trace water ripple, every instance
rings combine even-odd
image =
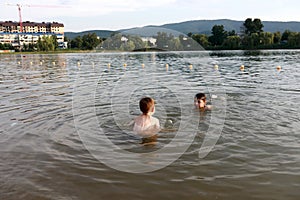
[[[232,51],[210,52],[212,61],[219,64],[219,72],[214,71],[213,66],[205,66],[201,59],[193,53],[180,54],[170,53],[133,53],[128,55],[115,53],[100,54],[96,53],[85,54],[39,55],[0,55],[0,93],[1,97],[0,120],[0,160],[0,177],[6,181],[0,183],[0,199],[104,199],[154,199],[184,199],[295,199],[299,198],[300,172],[300,152],[299,148],[300,134],[300,114],[299,105],[300,93],[298,80],[300,76],[299,51],[288,51],[262,51],[256,52]],[[181,110],[193,112],[193,95],[201,90],[208,94],[208,101],[213,103],[213,99],[209,94],[209,87],[221,86],[225,88],[227,101],[226,117],[221,136],[211,152],[203,159],[198,159],[198,152],[210,125],[212,113],[208,112],[200,116],[200,121],[195,139],[186,153],[168,167],[155,172],[137,175],[120,172],[106,166],[93,157],[86,149],[74,125],[72,101],[78,74],[82,77],[81,87],[89,87],[92,80],[98,80],[94,92],[93,105],[86,105],[79,114],[78,126],[89,124],[95,113],[98,125],[105,131],[105,135],[96,134],[98,127],[91,127],[85,130],[92,142],[102,137],[109,137],[114,144],[127,151],[137,153],[155,152],[174,140],[176,144],[184,145],[188,142],[183,139],[174,139],[181,121]],[[141,145],[141,139],[129,134],[132,128],[126,123],[139,114],[138,99],[148,93],[157,100],[155,116],[159,118],[163,127],[174,130],[161,133],[156,145],[150,146]],[[117,123],[113,115],[111,98],[121,99],[129,95],[128,115],[121,117]],[[170,87],[191,96],[186,96],[186,102],[178,102]],[[84,90],[79,96],[79,100],[84,101],[89,92]],[[114,92],[119,84],[125,84],[124,91]],[[190,87],[181,88],[185,80]],[[222,84],[215,81],[218,73]],[[246,67],[243,72],[239,68],[242,63]],[[278,65],[283,66],[281,71],[275,70]],[[187,128],[185,134],[194,134]],[[192,71],[186,66],[193,63]],[[96,113],[88,112],[93,107]],[[150,74],[152,79],[144,78]],[[167,62],[170,68],[164,67]],[[81,62],[80,68],[76,63]],[[126,61],[127,67],[122,66]]]

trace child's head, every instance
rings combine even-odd
[[[206,104],[206,97],[204,93],[199,93],[195,95],[194,100],[194,105],[198,108],[204,108]]]
[[[148,97],[145,97],[141,99],[139,103],[140,109],[142,112],[142,113],[146,115],[147,114],[152,113],[153,115],[154,111],[154,100],[152,98]]]

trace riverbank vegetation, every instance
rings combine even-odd
[[[106,40],[102,39],[92,44],[95,44],[92,48],[111,50],[125,50],[130,51],[142,49],[152,49],[154,48],[164,50],[199,50],[199,43],[205,50],[240,50],[247,49],[245,50],[266,49],[296,49],[300,48],[300,32],[293,32],[289,30],[286,30],[282,33],[278,31],[274,33],[268,32],[264,32],[263,29],[264,25],[260,19],[255,19],[247,18],[241,26],[240,33],[236,33],[234,30],[226,31],[223,25],[213,25],[210,35],[194,33],[188,33],[186,38],[183,34],[176,37],[174,35],[159,31],[155,37],[157,43],[153,46],[149,41],[145,42],[138,36],[124,35],[120,33],[115,34]],[[85,45],[81,41],[81,37],[79,35],[71,41],[71,48],[86,49]]]
[[[206,49],[212,50],[216,49],[220,50],[224,49],[228,50],[249,49],[296,49],[300,48],[300,32],[293,32],[286,30],[282,33],[278,32],[272,33],[263,31],[263,25],[260,19],[255,19],[247,18],[241,28],[241,32],[238,34],[233,31],[226,32],[223,25],[216,25],[212,28],[212,32],[210,36],[201,34],[197,34],[189,33],[188,35],[195,40]]]
[[[211,34],[188,33],[187,36],[183,35],[175,36],[171,33],[159,32],[153,38],[155,39],[155,43],[145,40],[141,37],[136,35],[125,35],[121,33],[114,33],[108,38],[101,38],[96,35],[96,33],[89,33],[85,35],[76,37],[72,39],[65,37],[65,41],[68,42],[68,49],[60,49],[55,36],[40,38],[36,44],[24,45],[21,51],[24,52],[53,52],[57,51],[62,52],[66,52],[98,50],[127,51],[136,51],[141,50],[145,51],[149,49],[178,51],[187,50],[242,50],[271,49],[300,49],[300,32],[293,32],[289,30],[285,30],[283,33],[279,32],[272,33],[263,31],[264,26],[261,20],[248,18],[244,22],[241,26],[240,32],[236,33],[234,30],[226,31],[224,25],[215,25],[212,27]],[[0,44],[0,50],[14,50],[13,46],[9,44]]]

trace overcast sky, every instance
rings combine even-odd
[[[7,4],[22,4],[22,15],[23,21],[46,22],[55,21],[64,23],[65,27],[65,31],[80,31],[96,29],[99,30],[116,30],[126,28],[139,27],[147,25],[161,25],[167,23],[182,22],[182,21],[206,19],[230,19],[243,21],[247,18],[259,18],[263,21],[300,21],[300,0],[50,0],[0,0],[0,21],[19,21],[17,6]]]

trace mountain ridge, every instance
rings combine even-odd
[[[234,30],[236,33],[240,33],[240,29],[243,25],[244,21],[235,20],[227,19],[221,19],[209,20],[206,19],[202,20],[192,20],[180,22],[163,24],[164,25],[148,25],[144,27],[150,27],[165,28],[170,29],[186,34],[190,33],[207,34],[211,34],[211,30],[214,25],[223,25],[225,30],[228,31]],[[263,30],[266,32],[276,32],[278,31],[282,33],[286,30],[289,30],[293,32],[300,32],[300,22],[296,21],[261,21],[264,26]],[[125,29],[121,29],[116,31],[106,30],[90,30],[79,32],[65,32],[65,36],[67,36],[70,40],[80,35],[81,36],[85,34],[92,33],[96,33],[98,37],[105,38],[109,38],[112,33],[128,31],[137,28],[142,28],[140,27],[134,27],[136,28]]]

